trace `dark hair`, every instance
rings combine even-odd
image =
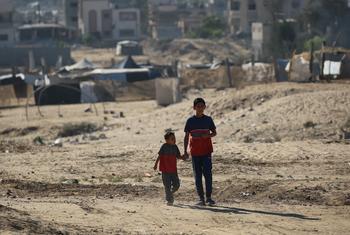
[[[165,140],[169,139],[171,136],[175,136],[174,132],[168,131],[170,132],[166,132],[166,134],[164,136]]]
[[[202,98],[196,98],[193,103],[194,107],[195,106],[199,103],[203,103],[205,106],[205,100]]]

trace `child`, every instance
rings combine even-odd
[[[180,152],[176,144],[176,140],[174,132],[167,132],[164,136],[166,143],[162,145],[159,151],[159,155],[156,161],[154,166],[154,170],[157,170],[158,164],[159,162],[159,169],[162,173],[162,178],[165,189],[167,205],[173,205],[174,199],[173,194],[179,189],[180,185],[180,181],[177,172],[177,159],[183,159],[180,154]]]
[[[215,204],[215,201],[211,199],[212,189],[212,162],[211,157],[213,149],[211,138],[216,136],[216,127],[211,117],[204,114],[204,111],[206,107],[204,99],[200,98],[194,99],[193,108],[195,111],[195,115],[191,117],[187,120],[185,128],[184,149],[184,159],[188,158],[187,149],[189,144],[190,152],[192,156],[192,163],[193,171],[195,179],[196,190],[199,197],[199,202],[196,204],[203,206],[207,203],[211,206]],[[203,175],[205,179],[206,193],[206,200],[205,202],[202,180]]]

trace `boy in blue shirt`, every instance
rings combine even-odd
[[[196,205],[205,205],[207,202],[209,206],[215,205],[215,201],[211,199],[212,189],[212,163],[211,156],[213,151],[213,147],[211,139],[212,137],[216,136],[216,127],[211,117],[204,114],[206,106],[204,99],[200,98],[196,98],[193,104],[193,108],[195,111],[195,115],[191,117],[187,120],[185,128],[184,149],[184,155],[186,159],[188,156],[188,146],[192,157],[192,163],[193,171],[195,178],[195,183],[198,196],[200,201]],[[203,175],[205,179],[206,192],[205,193],[206,199],[205,201],[202,180]]]

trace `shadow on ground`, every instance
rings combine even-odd
[[[292,213],[274,212],[259,210],[254,210],[235,207],[217,206],[211,206],[213,207],[205,206],[199,206],[183,204],[176,204],[178,205],[174,205],[174,207],[184,208],[201,210],[214,212],[219,213],[224,213],[245,214],[252,214],[250,213],[269,215],[285,217],[301,219],[306,220],[320,220],[320,218],[307,217],[307,216],[300,214]]]

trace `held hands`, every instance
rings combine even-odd
[[[185,161],[189,159],[189,157],[188,153],[184,153],[181,157],[181,159]]]

